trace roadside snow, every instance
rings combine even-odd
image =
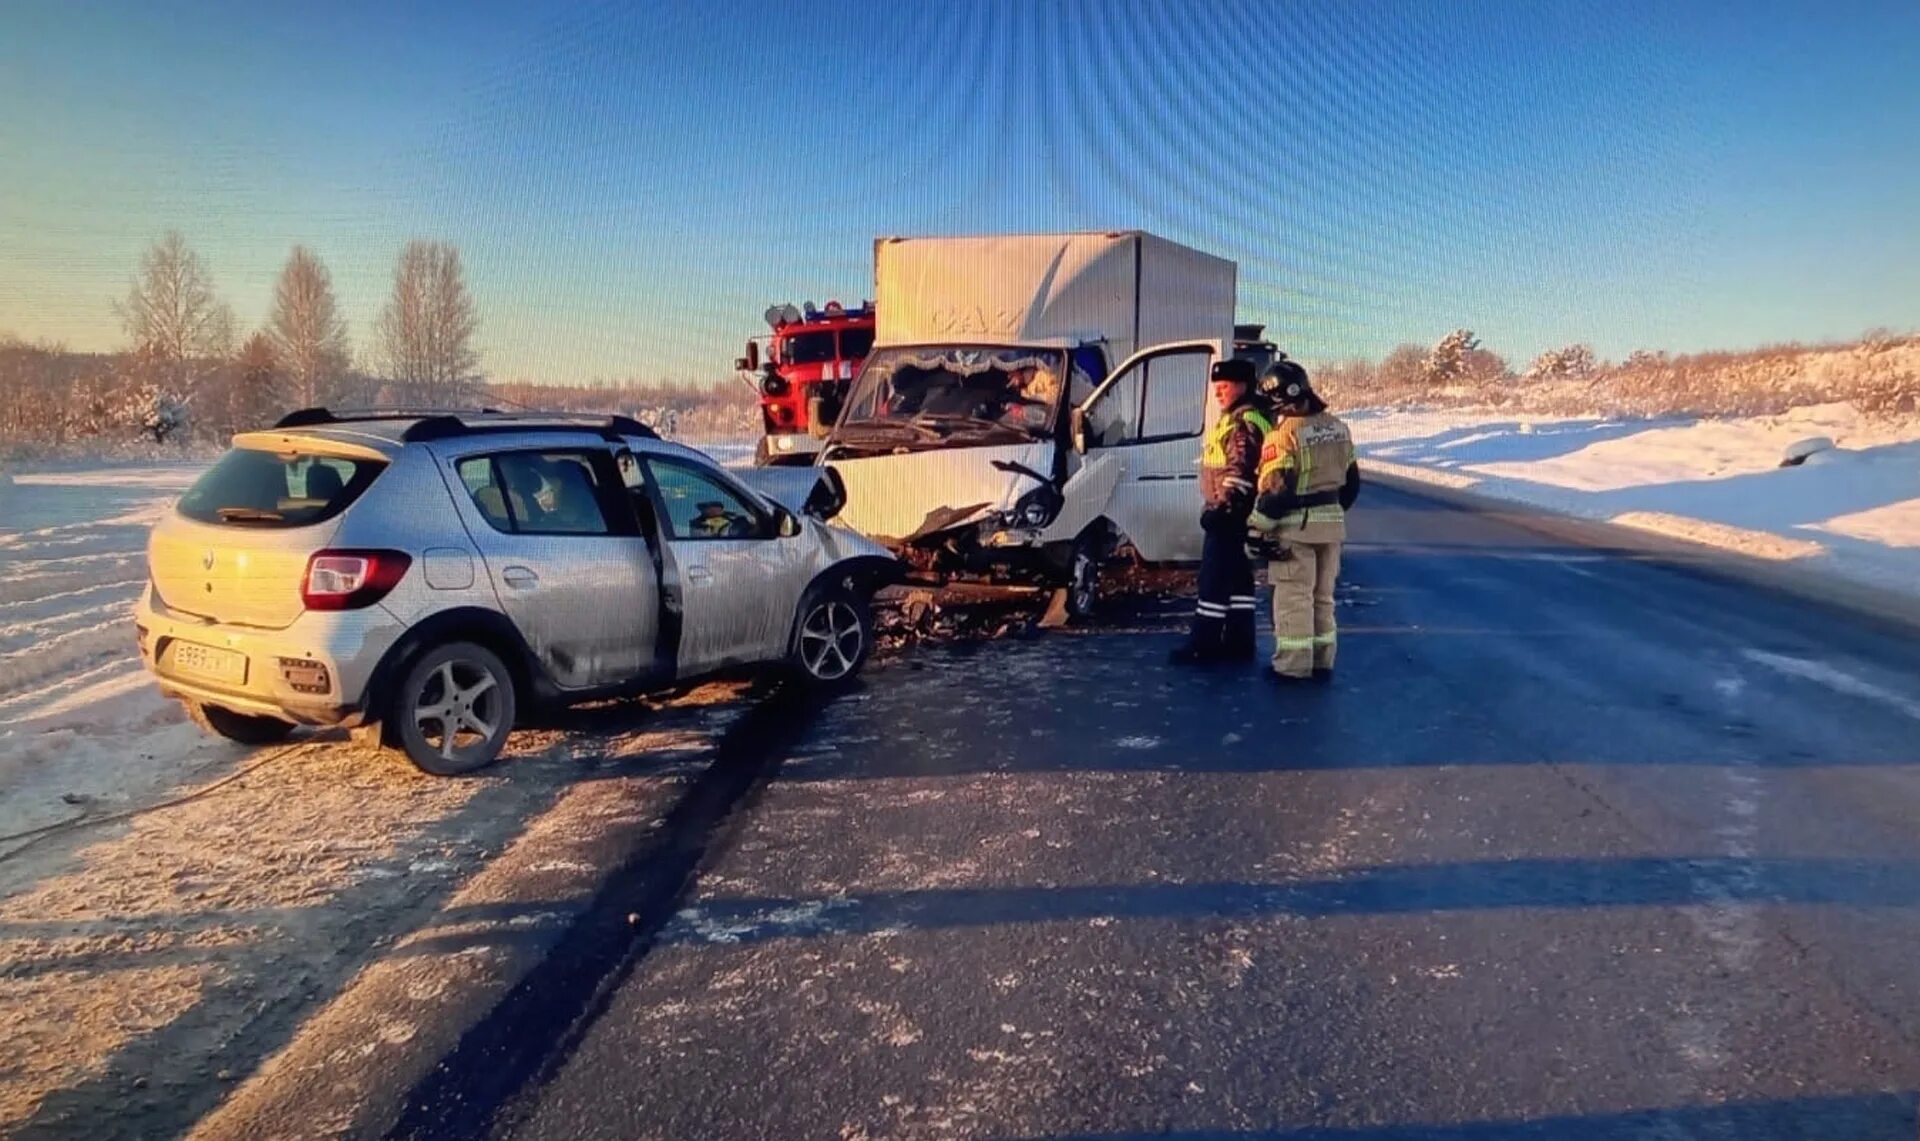
[[[88,812],[109,811],[146,800],[229,753],[186,723],[178,708],[149,686],[133,650],[130,610],[145,579],[144,548],[149,527],[200,471],[197,463],[14,475],[13,486],[0,490],[0,835],[8,835]]]
[[[454,900],[474,900],[504,851],[533,837],[559,837],[583,851],[610,826],[651,827],[740,708],[738,686],[711,685],[659,706],[625,702],[583,714],[577,727],[517,731],[507,763],[466,781],[426,778],[395,754],[357,751],[338,734],[300,735],[290,747],[251,750],[204,735],[156,690],[136,659],[130,609],[144,581],[147,531],[199,472],[197,463],[22,472],[0,487],[0,1036],[22,1060],[0,1068],[0,1135],[32,1122],[48,1131],[103,1139],[183,1134],[200,1099],[226,1075],[245,1076],[370,960]],[[541,921],[569,891],[541,887],[539,907],[469,906],[476,914],[505,909],[500,928]],[[85,825],[23,836],[71,820]]]
[[[1860,583],[1920,595],[1920,417],[1869,419],[1843,403],[1798,408],[1782,415],[1716,420],[1631,420],[1521,417],[1495,411],[1358,411],[1349,416],[1364,465],[1381,472],[1669,535],[1763,559],[1792,561]],[[1823,435],[1837,445],[1797,467],[1778,467],[1788,446]]]

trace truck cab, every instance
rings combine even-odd
[[[734,363],[756,389],[764,432],[755,449],[757,465],[803,465],[811,463],[837,418],[848,387],[871,348],[875,337],[875,313],[872,301],[851,309],[831,300],[824,307],[775,305],[764,314],[771,331],[766,337],[748,341],[745,355]],[[767,346],[762,357],[760,344],[762,338]]]
[[[1101,561],[1123,542],[1149,561],[1181,562],[1199,558],[1201,436],[1214,415],[1209,397],[1210,366],[1233,346],[1234,264],[1139,232],[940,239],[883,239],[875,249],[880,312],[879,340],[850,389],[839,419],[817,462],[837,469],[848,494],[842,521],[900,554],[924,577],[1064,587],[1069,617],[1092,608]]]

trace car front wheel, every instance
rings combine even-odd
[[[433,775],[449,776],[474,772],[496,761],[514,724],[516,705],[512,676],[502,660],[490,650],[472,643],[457,642],[438,647],[421,656],[409,669],[387,718],[393,735],[415,766]]]
[[[844,682],[856,675],[870,654],[873,640],[870,601],[843,587],[837,587],[812,593],[801,606],[790,664],[803,681],[818,685],[832,685]]]

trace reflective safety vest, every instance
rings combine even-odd
[[[1298,537],[1308,542],[1337,541],[1344,538],[1344,511],[1338,499],[1355,456],[1351,432],[1340,419],[1324,412],[1304,417],[1286,416],[1266,435],[1261,452],[1256,509],[1249,522],[1261,531],[1306,532]]]
[[[1252,498],[1261,442],[1274,425],[1259,408],[1243,403],[1224,412],[1206,437],[1203,448],[1201,477],[1203,498],[1209,506],[1224,504],[1238,496],[1244,496],[1243,504]]]

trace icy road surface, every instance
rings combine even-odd
[[[406,1094],[403,1136],[494,1128],[517,1138],[1265,1138],[1357,1141],[1678,1138],[1913,1140],[1920,1051],[1920,648],[1907,634],[1612,550],[1567,545],[1496,518],[1374,488],[1361,509],[1342,598],[1343,673],[1334,687],[1278,690],[1250,671],[1174,672],[1161,663],[1177,621],[923,651],[877,671],[766,763],[772,778],[703,841],[705,860],[683,899],[635,911],[619,896],[568,938],[583,951],[536,971],[521,992]]]
[[[736,704],[589,719],[568,737],[516,734],[516,758],[477,781],[436,781],[323,741],[217,797],[32,851],[0,868],[1,1038],[22,1045],[0,1071],[0,1129],[23,1137],[302,1136],[339,1121],[354,1135],[566,1137],[1253,1137],[1313,1141],[1914,1138],[1920,1072],[1920,648],[1908,633],[1612,550],[1566,544],[1492,516],[1373,488],[1358,515],[1341,604],[1343,675],[1333,687],[1277,690],[1251,671],[1174,672],[1161,665],[1180,618],[1156,611],[1032,639],[916,649],[828,705]],[[146,771],[95,737],[168,757],[177,727],[135,687],[86,721],[66,688],[41,693],[0,754],[55,733],[108,774]],[[59,552],[113,554],[112,520],[166,498],[122,485],[111,513],[7,532],[5,573],[57,571]],[[505,989],[474,989],[476,964],[530,945],[549,948]],[[119,685],[106,641],[91,678],[41,686]],[[202,762],[229,773],[241,754],[229,749]]]

